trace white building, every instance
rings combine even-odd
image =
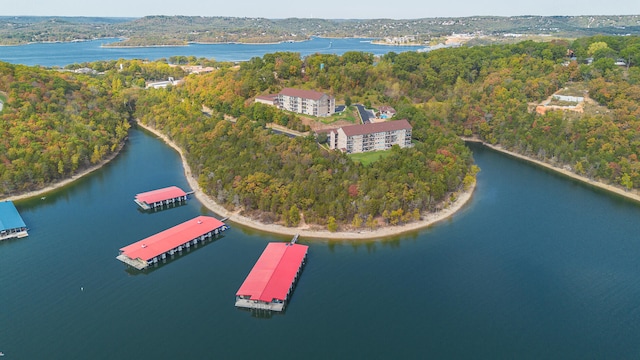
[[[335,111],[335,97],[317,91],[296,89],[292,88],[285,88],[278,94],[277,101],[277,105],[282,109],[302,114],[322,117],[332,115]]]
[[[174,80],[174,78],[173,77],[169,77],[167,81],[165,81],[151,82],[146,84],[146,88],[153,88],[157,89],[161,88],[165,88],[170,85],[175,86],[182,82],[182,80]]]
[[[329,145],[331,149],[338,149],[347,153],[355,153],[371,151],[385,150],[390,148],[394,145],[398,145],[402,148],[411,146],[412,127],[406,119],[394,121],[347,126],[336,129],[329,132]]]
[[[584,97],[573,96],[559,95],[555,94],[554,93],[553,98],[560,101],[573,102],[577,103],[584,102]]]

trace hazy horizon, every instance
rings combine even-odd
[[[91,0],[74,0],[56,1],[33,0],[14,2],[4,8],[2,16],[38,16],[136,18],[157,15],[177,16],[232,17],[279,19],[289,18],[348,19],[384,19],[407,20],[425,18],[489,16],[607,16],[640,15],[640,2],[631,3],[610,3],[593,0],[586,0],[580,3],[545,0],[535,2],[514,2],[506,0],[490,0],[486,2],[463,0],[455,4],[437,3],[428,5],[412,0],[398,0],[391,2],[378,0],[345,2],[337,0],[324,0],[322,7],[291,6],[292,3],[278,0],[269,2],[256,0],[246,0],[242,2],[205,3],[193,0],[165,3],[149,0],[132,1],[114,0],[107,3]]]

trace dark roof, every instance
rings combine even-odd
[[[4,201],[0,203],[0,230],[8,230],[27,227],[24,222],[12,201]]]
[[[320,100],[323,96],[328,95],[324,93],[311,90],[307,90],[291,88],[285,88],[278,94],[292,97],[296,97],[315,100]]]
[[[406,119],[391,121],[385,122],[346,126],[342,128],[347,136],[352,136],[368,134],[407,129],[412,129],[412,127]]]

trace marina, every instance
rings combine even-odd
[[[0,203],[0,241],[12,238],[23,238],[28,236],[27,227],[21,216],[12,201],[4,201]]]
[[[298,238],[297,234],[290,243],[273,242],[269,243],[243,283],[237,292],[235,306],[237,307],[260,310],[283,311],[286,306],[306,259],[308,246],[295,243]]]
[[[171,186],[137,194],[134,199],[134,202],[144,210],[158,209],[165,206],[174,205],[174,204],[184,202],[188,199],[188,195],[192,193],[188,193],[176,186]]]
[[[218,235],[229,228],[224,222],[213,217],[207,216],[199,216],[120,249],[120,253],[116,258],[124,263],[139,270],[143,270],[149,266],[176,254],[197,244]]]
[[[119,247],[203,214],[203,205],[193,197],[181,206],[147,216],[130,203],[133,194],[174,184],[189,190],[178,154],[155,137],[134,127],[130,129],[129,144],[116,160],[82,180],[40,198],[15,202],[29,230],[28,239],[0,241],[2,260],[0,305],[2,316],[1,348],[5,359],[87,358],[89,353],[111,358],[250,358],[267,356],[286,360],[304,356],[309,359],[346,358],[477,358],[586,359],[590,358],[637,359],[640,331],[638,257],[640,250],[640,208],[634,203],[593,189],[479,145],[471,144],[476,163],[482,170],[471,203],[448,221],[406,235],[373,241],[345,241],[313,240],[313,260],[304,265],[305,278],[292,293],[285,313],[274,311],[271,318],[254,315],[260,311],[232,311],[231,298],[269,242],[286,240],[281,237],[233,225],[219,241],[208,240],[196,250],[175,255],[166,265],[151,266],[143,271],[113,261]],[[37,44],[2,48],[0,56],[20,62],[59,64],[93,61],[95,56],[151,58],[177,55],[178,50],[195,48],[92,49],[90,41],[79,43]],[[198,46],[208,52],[194,55],[246,59],[262,55],[260,45],[243,45],[252,54],[245,56],[234,50],[239,44]],[[333,49],[362,50],[357,39],[333,40]],[[284,346],[275,346],[293,329],[303,335]],[[270,52],[283,51],[280,44],[267,46]],[[327,38],[308,42],[326,46]],[[214,54],[207,49],[218,46],[225,50]],[[140,275],[158,268],[149,276]]]

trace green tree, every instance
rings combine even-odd
[[[609,47],[607,43],[603,41],[597,41],[599,42],[594,42],[590,44],[587,50],[587,52],[590,56],[594,56],[596,53],[600,51],[609,49]]]
[[[361,217],[359,214],[355,214],[352,221],[352,226],[357,229],[361,227],[363,222]]]
[[[297,206],[293,205],[289,210],[288,217],[290,226],[295,227],[299,226],[300,220],[300,212]]]
[[[366,226],[370,229],[372,230],[376,228],[376,224],[377,225],[373,216],[374,215],[369,214],[366,221]]]
[[[621,178],[620,183],[627,191],[632,189],[633,187],[633,182],[630,175],[626,173],[624,173]]]
[[[327,229],[331,232],[336,232],[338,229],[338,225],[335,218],[332,216],[331,215],[328,219],[327,224]]]

